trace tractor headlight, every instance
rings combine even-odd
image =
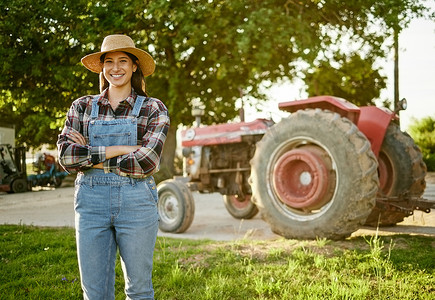
[[[406,110],[407,108],[407,102],[406,98],[401,99],[398,103],[398,110]]]

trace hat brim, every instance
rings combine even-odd
[[[121,48],[113,49],[109,51],[105,51],[94,53],[87,55],[81,59],[82,64],[88,69],[94,73],[98,73],[102,72],[102,65],[100,59],[101,55],[105,53],[114,52],[126,52],[130,53],[134,55],[138,58],[140,68],[142,72],[145,77],[150,75],[154,72],[155,68],[155,63],[153,59],[150,54],[143,50],[136,48],[128,47],[126,48]]]

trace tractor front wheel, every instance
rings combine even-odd
[[[27,185],[28,185],[26,180],[21,178],[17,178],[19,179],[16,179],[12,182],[11,187],[12,192],[17,193],[22,193],[27,191]]]
[[[53,180],[54,186],[55,188],[59,188],[62,184],[62,180],[63,182],[62,178],[58,177],[54,177]]]
[[[189,228],[194,218],[195,206],[194,200],[190,190],[184,182],[171,179],[170,180],[166,180],[158,184],[157,188],[159,197],[158,204],[158,210],[160,219],[159,226],[160,230],[167,232],[178,233],[183,233]]]

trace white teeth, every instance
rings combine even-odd
[[[110,75],[113,77],[118,78],[124,76],[122,75]]]

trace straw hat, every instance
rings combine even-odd
[[[144,76],[149,76],[154,72],[155,68],[155,63],[152,57],[146,51],[136,48],[134,43],[132,39],[125,35],[115,34],[117,35],[110,35],[105,37],[101,47],[101,51],[96,53],[90,54],[82,58],[81,61],[86,68],[93,72],[98,73],[102,72],[102,66],[100,60],[101,55],[108,52],[115,52],[119,51],[131,53],[137,57],[139,62],[139,66]]]

